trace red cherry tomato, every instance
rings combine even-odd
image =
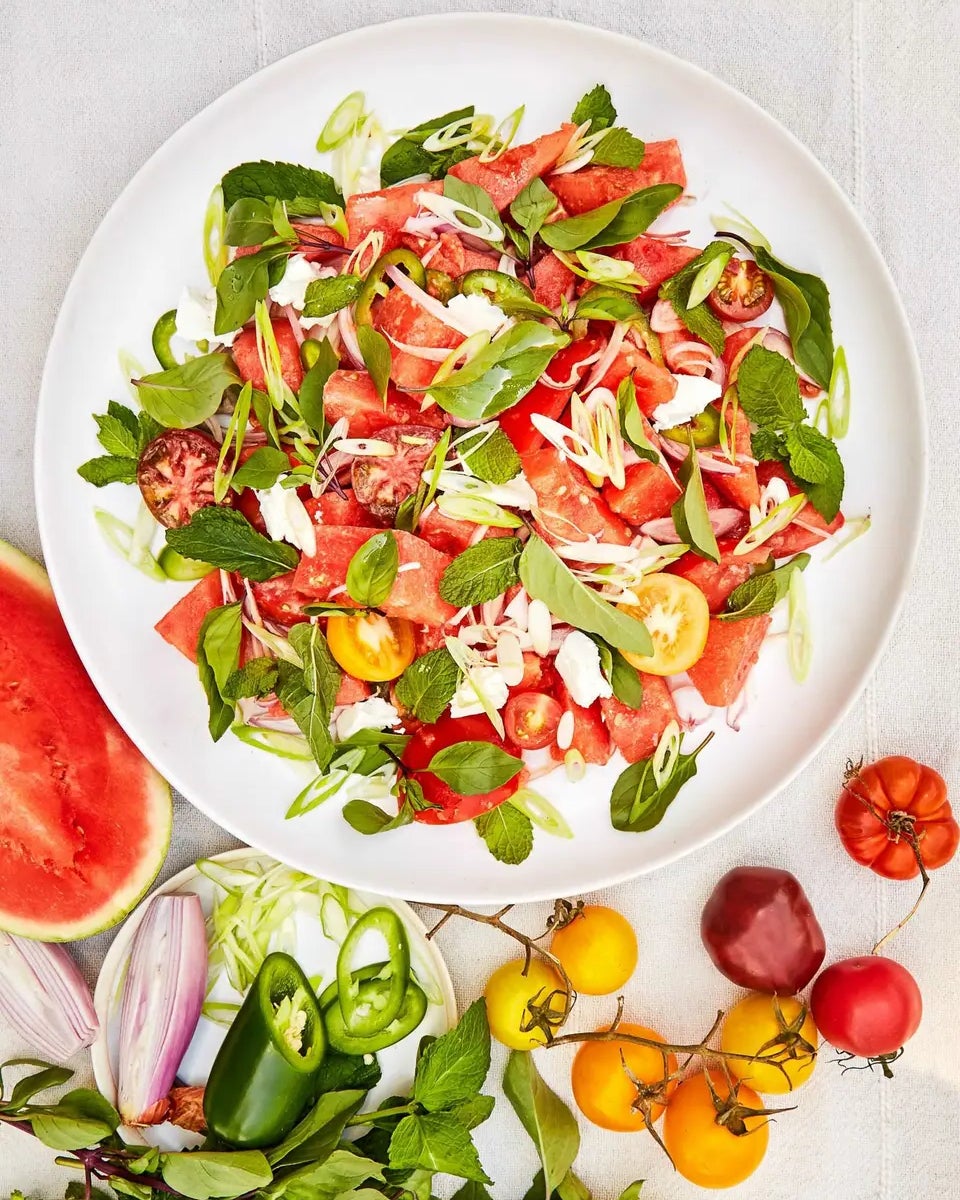
[[[835,810],[835,822],[843,845],[852,858],[883,877],[900,880],[915,878],[919,872],[918,854],[927,870],[943,866],[954,857],[960,840],[960,827],[953,816],[944,779],[934,770],[903,756],[891,756],[849,773]]]
[[[719,881],[704,908],[701,923],[702,940],[713,962],[726,977],[740,986],[754,990],[790,994],[806,986],[820,967],[825,953],[824,935],[811,906],[799,882],[790,872],[770,867],[742,867],[731,870]]]
[[[495,807],[514,794],[520,786],[522,772],[504,785],[485,793],[466,796],[456,792],[442,780],[426,770],[434,755],[446,747],[466,741],[486,741],[506,750],[506,744],[485,715],[457,718],[444,716],[436,724],[421,726],[410,740],[402,756],[403,765],[416,773],[416,779],[422,788],[425,798],[433,807],[415,813],[415,819],[427,824],[445,824],[470,820]]]
[[[187,524],[198,509],[214,503],[214,477],[220,450],[212,438],[195,430],[167,430],[151,441],[143,450],[137,467],[137,482],[145,504],[158,522],[169,529]]]
[[[743,260],[733,257],[728,262],[717,284],[708,297],[708,304],[720,318],[740,323],[755,320],[770,308],[774,297],[774,288],[770,276],[765,273],[752,260]]]
[[[563,710],[557,701],[544,693],[535,691],[525,691],[512,696],[508,701],[503,714],[507,737],[513,744],[522,750],[543,748],[553,743]]]
[[[846,959],[833,964],[820,974],[813,986],[810,1003],[812,1015],[821,1034],[837,1049],[869,1059],[895,1054],[918,1029],[922,1014],[922,999],[918,985],[909,971],[893,960],[874,955]]]

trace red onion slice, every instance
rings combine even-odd
[[[359,368],[365,367],[363,358],[357,338],[356,326],[350,306],[348,305],[339,311],[337,315],[337,327],[341,336],[346,350],[354,365]]]
[[[64,1062],[94,1042],[99,1026],[89,989],[73,959],[62,945],[49,945],[0,931],[0,1017],[40,1054],[55,1063]]]
[[[641,533],[661,544],[679,544],[682,540],[676,530],[672,518],[666,517],[649,521],[640,526]],[[707,511],[711,526],[716,536],[722,536],[732,531],[744,519],[744,514],[737,508],[718,508]]]
[[[591,373],[580,389],[581,395],[586,395],[591,389],[599,384],[615,360],[623,344],[628,327],[625,323],[617,322],[614,326],[612,333],[606,347],[595,364]]]

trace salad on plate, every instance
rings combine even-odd
[[[229,734],[312,769],[286,815],[296,817],[334,799],[360,834],[471,820],[496,859],[517,864],[531,853],[534,828],[569,836],[565,818],[537,788],[553,770],[577,781],[618,753],[626,763],[609,800],[614,828],[641,833],[660,822],[714,733],[688,743],[686,735],[720,713],[736,729],[745,709],[749,675],[766,640],[781,638],[797,681],[807,676],[812,651],[802,572],[843,526],[844,469],[836,443],[848,430],[850,388],[844,353],[833,341],[828,290],[821,278],[780,261],[762,234],[732,208],[704,246],[689,244],[687,174],[677,141],[645,142],[619,123],[608,89],[598,84],[559,128],[521,143],[522,107],[499,122],[469,106],[388,135],[359,92],[348,96],[326,122],[316,145],[331,169],[264,160],[234,166],[215,187],[203,226],[208,286],[188,286],[152,330],[158,371],[123,359],[139,409],[115,402],[95,418],[104,453],[79,467],[89,483],[136,485],[144,501],[132,525],[98,508],[100,530],[126,559],[153,578],[194,582],[156,627],[198,669],[214,740]],[[847,540],[870,525],[851,520]]]

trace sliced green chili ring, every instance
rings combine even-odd
[[[720,432],[720,413],[712,405],[692,419],[692,436],[694,445],[700,448],[712,446],[719,444]],[[690,424],[684,424],[660,431],[660,436],[674,442],[687,443],[691,434]]]
[[[156,357],[162,369],[167,370],[180,365],[171,348],[170,343],[176,332],[176,310],[168,310],[158,319],[154,327],[152,335],[152,346]]]
[[[381,256],[374,264],[367,275],[363,286],[357,298],[354,311],[355,321],[357,325],[370,323],[373,303],[380,294],[379,287],[387,270],[392,267],[404,268],[414,284],[421,288],[426,288],[426,271],[420,259],[410,250],[403,248],[397,248]]]
[[[211,573],[214,568],[208,564],[182,556],[171,546],[166,545],[162,548],[158,556],[158,562],[165,575],[170,579],[178,581],[188,581],[200,579]]]
[[[491,269],[476,269],[467,272],[457,280],[458,289],[463,295],[486,294],[492,295],[494,304],[518,302],[536,303],[533,293],[525,284],[507,273]]]
[[[233,1148],[257,1148],[276,1144],[289,1132],[313,1098],[316,1079],[326,1052],[325,1021],[307,977],[293,958],[280,952],[267,955],[214,1061],[204,1093],[204,1113],[210,1134]]]
[[[631,318],[631,323],[640,333],[646,349],[653,362],[660,366],[665,365],[660,336],[651,327],[649,318],[643,309],[639,309],[637,313]]]
[[[312,338],[306,338],[302,344],[300,350],[300,354],[302,365],[308,371],[315,365],[319,358],[321,351],[321,342]]]
[[[410,959],[408,939],[401,919],[394,910],[386,907],[377,907],[367,911],[354,923],[341,946],[337,963],[337,979],[339,1006],[345,1029],[351,1035],[368,1037],[387,1027],[400,1012],[410,975]],[[359,997],[362,989],[353,981],[353,960],[358,943],[369,933],[378,933],[386,943],[388,962],[379,971],[380,978],[368,984],[362,1002]]]
[[[352,979],[355,984],[365,983],[377,977],[383,969],[389,965],[387,961],[369,964],[352,972]],[[337,999],[339,986],[336,979],[319,994],[318,1003],[319,1007],[324,1010]]]
[[[324,1012],[327,1039],[331,1048],[345,1054],[356,1055],[374,1054],[402,1040],[417,1029],[424,1019],[428,1005],[427,997],[419,985],[411,981],[406,988],[400,1010],[390,1024],[377,1033],[367,1037],[356,1036],[347,1031],[339,1004],[332,1003]],[[377,984],[360,984],[359,996],[362,1000],[365,989],[375,989]]]
[[[447,273],[427,268],[426,277],[427,290],[436,298],[445,304],[455,295],[457,290],[453,279]]]

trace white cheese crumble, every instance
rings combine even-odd
[[[284,488],[281,481],[286,477],[282,475],[270,489],[255,491],[269,536],[275,540],[287,541],[309,556],[316,555],[316,529],[295,488]]]
[[[453,319],[453,325],[467,337],[479,332],[486,332],[492,335],[498,332],[508,320],[507,315],[497,306],[488,300],[486,296],[479,294],[457,294],[449,300],[446,307]]]
[[[218,334],[214,332],[217,294],[213,287],[204,292],[197,288],[184,287],[176,310],[175,325],[176,333],[185,339],[194,342],[206,341],[230,347],[240,330]]]
[[[484,707],[477,695],[478,689],[491,707],[499,711],[506,703],[509,696],[509,687],[500,668],[492,665],[479,664],[470,668],[451,701],[450,712],[453,717],[462,717],[483,714]]]
[[[673,377],[677,385],[676,393],[668,402],[658,405],[653,411],[653,422],[656,429],[670,428],[687,422],[700,414],[711,403],[720,397],[722,390],[720,386],[712,380],[702,377],[674,373]]]
[[[612,687],[601,671],[599,650],[596,644],[583,632],[575,629],[565,637],[556,656],[555,666],[573,700],[582,707],[589,707],[599,698],[613,696]]]
[[[269,289],[269,298],[280,306],[290,305],[299,312],[303,309],[305,302],[305,294],[309,284],[320,277],[321,269],[318,265],[309,262],[303,255],[298,253],[291,256],[287,261],[284,274],[278,283]]]
[[[336,718],[335,725],[338,739],[343,740],[362,730],[381,730],[398,726],[401,722],[400,714],[393,704],[377,696],[373,696],[342,708]]]

